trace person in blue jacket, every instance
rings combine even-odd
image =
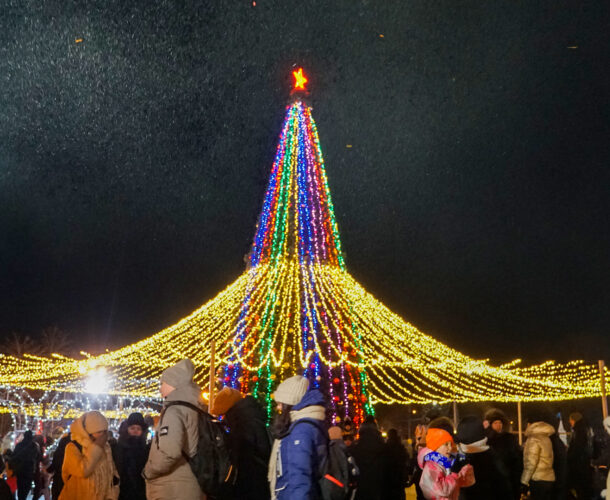
[[[301,376],[295,376],[287,379],[279,385],[274,394],[274,398],[277,404],[278,412],[273,425],[272,434],[275,439],[271,453],[268,475],[272,500],[321,500],[321,492],[318,484],[321,464],[326,456],[327,429],[325,423],[326,411],[324,395],[317,389],[309,390],[309,380]]]

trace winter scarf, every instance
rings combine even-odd
[[[281,460],[279,452],[280,451],[281,439],[275,439],[271,451],[271,458],[268,471],[268,480],[270,484],[271,500],[276,500],[275,487],[277,476],[277,466],[278,460]],[[290,412],[290,416],[291,422],[306,418],[323,421],[326,416],[326,411],[323,406],[313,405],[304,408],[300,410]]]
[[[431,461],[436,463],[440,465],[446,469],[446,470],[450,470],[454,463],[455,459],[446,457],[435,451],[431,451],[423,457],[423,462]]]

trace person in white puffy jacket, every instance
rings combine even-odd
[[[550,436],[555,433],[554,427],[545,422],[534,417],[529,419],[528,427],[525,432],[527,439],[525,443],[523,455],[524,467],[521,478],[521,482],[525,489],[529,488],[531,500],[550,500],[552,497],[552,492],[555,480],[555,475],[553,467],[553,451]]]

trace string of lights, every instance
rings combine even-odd
[[[499,366],[469,357],[428,336],[385,307],[347,272],[317,130],[310,107],[298,96],[288,105],[246,271],[214,298],[176,324],[148,338],[118,350],[77,360],[57,355],[48,358],[28,355],[21,359],[0,354],[0,383],[5,387],[68,393],[97,393],[153,400],[158,396],[158,379],[162,370],[187,356],[197,365],[196,381],[203,385],[207,379],[213,341],[217,345],[217,383],[251,393],[265,403],[269,416],[273,410],[272,391],[283,378],[302,373],[328,396],[335,424],[349,417],[358,425],[366,413],[374,413],[374,404],[485,401],[547,401],[599,396],[600,390],[598,367],[579,360],[561,364],[550,360],[538,366],[522,367],[519,360]],[[41,409],[32,402],[21,405],[22,411],[40,413]],[[0,405],[0,411],[12,411],[10,405]],[[304,89],[304,76],[296,77]]]

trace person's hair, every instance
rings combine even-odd
[[[276,413],[272,423],[270,431],[272,436],[276,439],[279,439],[285,436],[291,424],[290,413],[292,409],[292,405],[283,404],[281,412]]]
[[[369,425],[373,425],[377,426],[377,422],[376,418],[372,415],[366,415],[365,419],[363,420],[362,424]]]
[[[400,445],[400,437],[397,430],[394,428],[390,428],[387,434],[387,442],[390,443],[399,443]]]

